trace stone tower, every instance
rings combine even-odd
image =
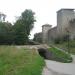
[[[43,43],[47,43],[48,41],[48,31],[51,29],[52,25],[46,24],[42,26],[42,41]]]
[[[75,19],[75,14],[74,9],[62,9],[58,11],[57,12],[57,32],[60,37],[61,37],[66,34],[66,29],[70,28],[69,27],[69,22],[74,19]]]

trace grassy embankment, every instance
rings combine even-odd
[[[67,63],[72,62],[72,56],[71,58],[70,54],[64,52],[64,51],[57,49],[59,48],[52,47],[50,48],[49,49],[49,50],[52,54],[52,59],[51,57],[52,60],[62,62]]]
[[[23,48],[19,48],[19,49],[13,46],[0,46],[0,75],[41,75],[41,74],[43,67],[45,64],[43,60],[44,59],[40,57],[35,50],[31,50]]]
[[[69,45],[68,42],[64,42],[59,44],[53,44],[57,47],[63,49],[66,51],[68,51],[68,49],[70,53],[75,54],[75,40],[71,40],[73,41],[69,41]],[[68,48],[69,46],[69,50]]]

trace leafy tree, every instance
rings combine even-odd
[[[33,41],[40,43],[42,43],[42,33],[35,33],[34,36]]]
[[[12,33],[11,35],[12,24],[7,22],[0,22],[0,44],[7,44],[11,43],[11,41]]]
[[[34,15],[35,13],[31,10],[30,9],[26,9],[21,15],[14,25],[13,30],[14,28],[14,40],[16,44],[27,44],[29,39],[30,32],[34,26],[34,22],[36,21]]]

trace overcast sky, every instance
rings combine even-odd
[[[20,16],[22,12],[26,9],[31,9],[36,13],[35,16],[37,21],[34,26],[34,28],[31,33],[31,38],[32,38],[34,33],[42,32],[41,31],[41,27],[42,25],[47,23],[53,25],[53,26],[57,25],[56,21],[58,20],[56,18],[57,14],[56,13],[59,9],[64,8],[75,8],[75,0],[0,0],[0,12],[2,12],[6,14],[7,15],[7,19],[8,21],[13,23],[14,21],[15,23],[15,16]]]

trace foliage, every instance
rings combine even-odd
[[[31,31],[34,26],[35,19],[34,14],[34,12],[33,11],[29,9],[28,11],[28,9],[24,11],[19,18],[15,23],[13,26],[11,23],[7,22],[0,22],[0,44],[10,44],[8,45],[12,44],[16,44],[21,45],[28,44],[29,40],[30,31]]]
[[[14,28],[14,35],[15,33],[14,37],[15,35],[14,40],[17,45],[18,44],[27,44],[29,39],[30,32],[32,29],[34,25],[35,20],[34,16],[34,12],[31,10],[27,10],[29,9],[26,10],[22,13],[20,17],[16,22],[14,25],[13,30]]]
[[[55,40],[54,38],[54,43],[57,44],[61,43],[61,39],[60,38],[56,38]]]
[[[65,35],[61,37],[57,37],[54,41],[55,44],[60,44],[64,42],[64,41],[68,42],[66,41],[70,40],[69,35]]]
[[[45,65],[43,58],[40,57],[36,51],[37,50],[32,50],[23,48],[19,48],[15,46],[0,46],[0,75],[41,75],[42,70],[44,65]]]
[[[63,51],[58,49],[59,48],[52,47],[50,49],[49,47],[49,51],[54,54],[53,55],[52,59],[57,61],[67,63],[72,62],[72,57],[67,53]]]
[[[11,32],[12,28],[12,24],[7,22],[0,22],[0,44],[10,44],[12,41],[12,37]]]
[[[58,44],[54,44],[55,46],[65,50],[66,51],[68,51],[68,43],[69,42],[65,41],[62,43]],[[69,49],[70,51],[69,52],[73,54],[75,54],[75,40],[70,40],[69,43]]]
[[[42,33],[36,33],[35,35],[34,33],[34,38],[33,39],[35,42],[42,43]]]
[[[75,40],[70,40],[69,43],[69,47],[71,48],[75,48]],[[66,45],[67,47],[67,44]]]

